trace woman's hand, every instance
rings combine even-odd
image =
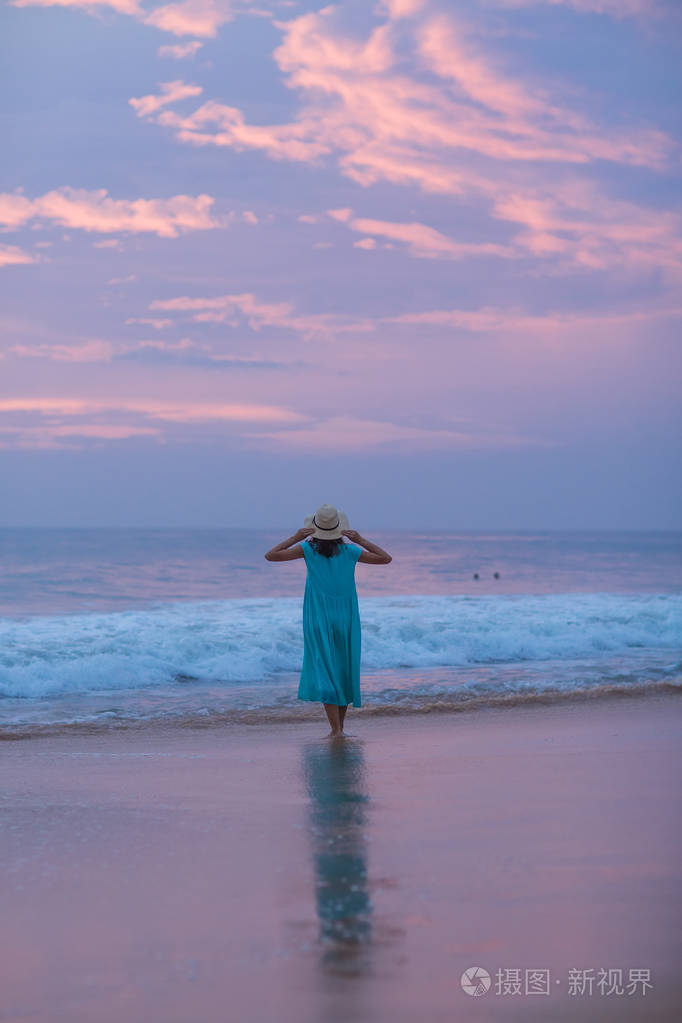
[[[315,528],[311,526],[309,527],[302,527],[295,532],[296,542],[299,542],[303,539],[315,532]]]
[[[360,544],[362,539],[360,534],[355,530],[350,529],[342,530],[342,534],[352,541],[352,542]]]

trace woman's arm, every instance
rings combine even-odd
[[[276,545],[264,554],[265,559],[272,562],[282,562],[304,557],[303,551],[300,545],[300,541],[314,532],[314,527],[302,527],[292,536]],[[298,544],[290,550],[293,544]]]
[[[356,530],[343,530],[343,534],[348,537],[351,541],[357,543],[365,549],[358,559],[360,563],[369,564],[389,564],[392,560],[392,556],[377,545],[363,538]]]

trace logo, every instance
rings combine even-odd
[[[461,984],[463,991],[469,995],[476,997],[485,994],[489,989],[491,985],[491,978],[489,973],[483,967],[470,967],[461,975]]]

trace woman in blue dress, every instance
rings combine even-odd
[[[270,561],[279,562],[305,558],[307,571],[303,608],[304,653],[298,691],[298,699],[323,703],[331,728],[329,736],[344,736],[343,725],[348,704],[361,707],[360,678],[361,630],[354,572],[356,563],[373,564],[389,564],[393,558],[387,552],[348,528],[348,518],[333,506],[324,503],[313,515],[306,517],[304,527],[266,553],[265,558]]]

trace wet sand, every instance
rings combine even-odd
[[[296,1023],[535,1020],[678,1020],[682,1014],[680,926],[680,795],[682,721],[679,698],[662,696],[421,716],[370,717],[348,710],[346,740],[328,740],[326,722],[65,735],[0,743],[2,766],[0,1021],[60,1023]],[[470,966],[486,968],[492,987],[478,998],[464,992],[459,979]],[[622,970],[623,993],[601,994],[597,982],[601,968]],[[549,971],[550,994],[525,994],[526,970]],[[575,969],[594,971],[593,993],[570,994],[569,973]],[[633,969],[649,969],[651,988],[627,986]],[[498,983],[519,976],[521,994],[505,993]]]

